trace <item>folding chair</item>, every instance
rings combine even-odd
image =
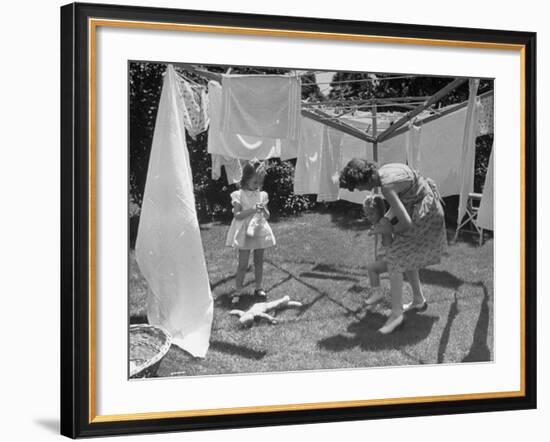
[[[482,194],[478,193],[469,193],[466,208],[466,212],[460,224],[458,225],[455,233],[454,240],[456,242],[458,235],[460,230],[470,233],[479,235],[479,246],[481,246],[483,242],[483,229],[477,225],[477,218],[482,196]],[[467,229],[468,225],[470,225],[474,228]]]

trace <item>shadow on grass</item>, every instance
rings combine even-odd
[[[454,321],[459,312],[458,307],[458,301],[457,296],[455,291],[454,296],[454,300],[450,307],[446,323],[440,339],[437,356],[437,363],[443,363],[445,352],[449,341],[451,328]]]
[[[311,263],[316,265],[311,269],[314,272],[334,273],[338,274],[351,275],[362,277],[366,275],[366,266],[357,266],[357,270],[363,269],[365,272],[361,273],[357,271],[352,271],[345,269],[340,268],[337,266],[332,264],[316,263]]]
[[[419,270],[420,281],[424,284],[426,284],[443,287],[453,290],[458,290],[466,282],[447,271],[428,269],[430,268],[425,268]]]
[[[222,341],[214,340],[210,342],[210,349],[216,351],[226,354],[242,357],[248,359],[256,360],[260,360],[268,353],[265,351],[260,351],[253,349],[244,346]]]
[[[322,273],[312,272],[302,272],[299,276],[301,277],[326,280],[327,279],[338,281],[344,281],[359,282],[359,279],[351,276],[346,276],[341,274],[339,275]]]
[[[347,314],[352,315],[357,315],[359,309],[352,309],[333,297],[332,297],[326,292],[302,279],[300,276],[295,275],[274,262],[270,260],[265,260],[270,264],[281,272],[286,274],[289,279],[291,278],[318,294],[314,299],[307,303],[304,303],[302,307],[299,310],[298,316],[302,315],[310,309],[318,302],[322,299],[326,299],[337,305],[343,309]]]
[[[343,351],[358,347],[364,351],[375,351],[387,349],[395,349],[404,346],[415,344],[423,340],[428,337],[433,327],[434,323],[438,321],[437,317],[425,315],[407,315],[404,323],[399,329],[388,335],[382,335],[377,331],[386,323],[387,317],[379,313],[368,313],[364,318],[359,321],[351,323],[346,330],[353,336],[341,334],[322,339],[318,342],[318,346],[322,349],[335,352]]]
[[[487,342],[489,323],[490,316],[489,311],[489,294],[485,284],[479,283],[483,290],[484,296],[481,304],[479,316],[474,331],[472,344],[468,353],[463,359],[462,362],[483,362],[491,360],[491,354]]]

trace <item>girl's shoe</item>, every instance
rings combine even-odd
[[[261,298],[266,298],[267,296],[267,294],[264,289],[256,289],[254,292],[254,296],[263,297]]]
[[[373,307],[374,305],[378,303],[384,299],[384,291],[380,290],[376,292],[371,296],[365,300],[365,304],[367,308]]]
[[[419,312],[423,312],[427,310],[428,306],[428,303],[425,299],[423,302],[414,304],[416,303],[411,302],[403,305],[404,312],[412,311]]]
[[[386,322],[386,324],[378,330],[381,334],[385,335],[391,333],[403,323],[404,319],[404,315],[402,314],[397,317],[391,321]]]

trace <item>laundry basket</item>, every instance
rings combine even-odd
[[[169,350],[171,345],[171,335],[161,327],[144,324],[130,325],[129,338],[129,360],[130,378],[135,378],[154,377],[163,358]]]

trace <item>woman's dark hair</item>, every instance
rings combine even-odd
[[[242,172],[242,177],[238,186],[242,189],[246,189],[247,184],[250,179],[255,175],[259,175],[262,181],[265,177],[267,173],[266,167],[264,162],[256,161],[248,161],[243,165]]]
[[[355,158],[348,162],[348,163],[340,173],[340,188],[345,188],[352,191],[359,185],[366,184],[372,179],[372,176],[377,169],[376,165],[365,160]]]

